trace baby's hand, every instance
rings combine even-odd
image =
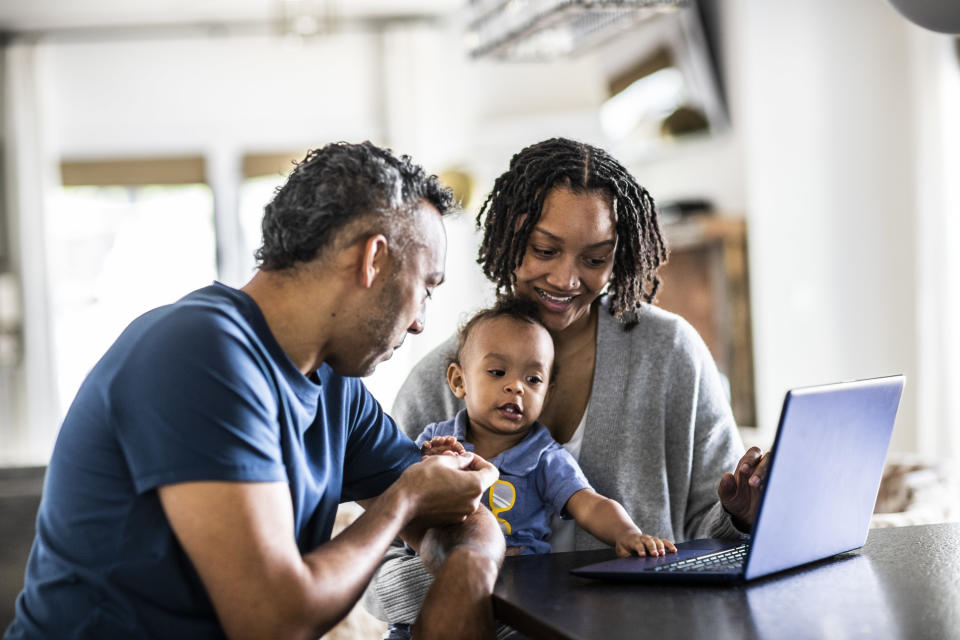
[[[635,554],[641,556],[664,556],[667,552],[676,554],[677,550],[672,541],[641,533],[638,529],[633,529],[619,535],[616,540],[616,552],[619,557],[628,557]]]
[[[431,455],[439,455],[447,453],[454,455],[459,455],[465,452],[463,445],[453,436],[437,436],[429,441],[424,442],[421,448],[421,452],[424,457]]]

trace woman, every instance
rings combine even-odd
[[[702,339],[684,319],[651,305],[660,284],[657,271],[668,257],[653,200],[622,165],[601,149],[559,137],[527,147],[513,157],[509,167],[496,181],[476,220],[484,231],[478,261],[499,291],[536,301],[543,320],[555,339],[557,374],[539,421],[574,455],[596,491],[621,503],[646,533],[678,541],[703,537],[743,537],[753,519],[768,460],[755,447],[745,454],[715,365]],[[392,416],[413,437],[427,424],[449,418],[463,407],[444,384],[448,353],[456,344],[454,336],[419,362],[397,395]],[[367,607],[393,621],[412,621],[429,580],[416,559],[396,554],[385,561],[366,596]],[[556,519],[551,543],[552,551],[598,548],[602,544],[568,520]]]

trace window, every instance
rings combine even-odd
[[[124,163],[128,170],[117,173],[102,170],[107,163],[71,163],[62,172],[65,185],[54,197],[46,227],[56,385],[62,413],[70,404],[83,378],[132,319],[150,309],[173,302],[191,290],[208,285],[217,278],[216,244],[213,211],[213,196],[208,186],[199,182],[177,183],[186,178],[197,179],[203,176],[180,176],[177,181],[162,171],[138,174],[143,162]],[[128,184],[135,180],[155,181],[160,184]],[[100,164],[101,173],[93,170],[92,164]]]
[[[245,260],[249,260],[249,268],[254,266],[254,254],[261,242],[261,223],[265,206],[272,200],[275,192],[284,182],[294,167],[294,163],[304,159],[306,151],[299,153],[257,154],[246,154],[243,159],[243,174],[244,180],[240,188],[239,218],[243,242],[242,252]]]

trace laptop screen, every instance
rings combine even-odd
[[[745,577],[749,579],[858,548],[865,542],[904,382],[903,375],[797,389],[786,394],[766,486],[754,528]]]

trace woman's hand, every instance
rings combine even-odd
[[[748,531],[754,522],[768,472],[771,452],[763,454],[758,447],[751,447],[740,460],[734,473],[725,473],[719,482],[718,493],[722,506],[732,516],[734,525],[744,531]]]

